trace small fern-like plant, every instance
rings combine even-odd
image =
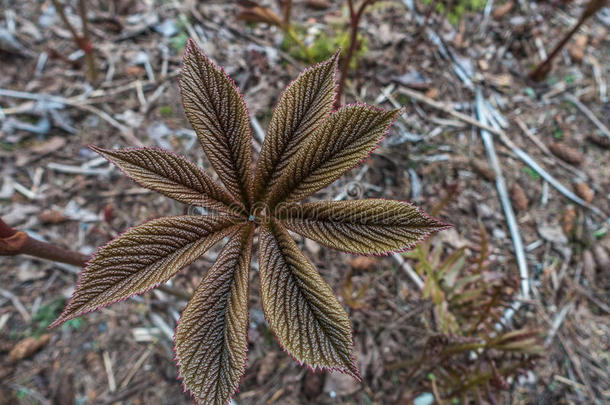
[[[448,227],[408,203],[378,199],[297,203],[334,181],[370,154],[401,110],[384,111],[365,105],[350,105],[333,112],[338,52],[328,60],[305,71],[287,87],[274,110],[256,166],[252,171],[251,132],[246,106],[233,81],[189,40],[186,47],[180,83],[185,111],[211,164],[225,187],[218,183],[200,167],[164,150],[149,148],[110,150],[92,147],[139,184],[186,204],[201,206],[213,215],[164,217],[132,228],[99,249],[85,267],[73,296],[62,313],[52,326],[148,290],[166,282],[182,268],[196,260],[216,243],[226,239],[224,247],[185,308],[175,334],[175,351],[181,379],[196,400],[204,404],[226,404],[234,394],[244,373],[247,348],[249,272],[255,229],[258,229],[258,252],[262,301],[265,315],[280,343],[296,360],[313,368],[338,370],[359,379],[359,373],[352,357],[352,331],[347,313],[309,260],[305,257],[289,234],[290,230],[329,247],[356,254],[385,254],[410,248],[432,233]]]

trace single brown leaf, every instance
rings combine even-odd
[[[606,149],[610,149],[610,137],[603,135],[593,133],[588,135],[587,139],[598,146]]]
[[[403,112],[399,109],[387,111],[383,111],[373,107],[364,105],[349,105],[333,113],[303,144],[295,153],[284,172],[269,192],[268,202],[271,209],[280,201],[290,202],[300,200],[327,186],[363,160],[370,154],[384,135],[393,121]]]
[[[335,96],[336,72],[339,52],[337,51],[331,58],[302,72],[285,90],[274,110],[256,167],[254,184],[256,197],[263,197],[268,188],[273,185],[284,171],[288,162],[301,145],[322,123],[330,114]]]
[[[200,142],[210,162],[229,191],[248,208],[252,203],[252,172],[251,131],[247,109],[242,96],[233,82],[222,69],[217,66],[199,50],[193,41],[189,39],[186,45],[180,82],[184,107],[187,118],[196,132]]]
[[[117,150],[107,150],[90,145],[90,148],[109,160],[137,183],[183,203],[234,214],[244,211],[243,205],[236,200],[219,184],[208,175],[202,168],[179,156],[162,149],[150,148],[137,148]]]
[[[48,344],[52,335],[44,334],[39,337],[31,336],[24,339],[18,342],[12,349],[9,353],[7,359],[9,363],[14,363],[31,356]]]
[[[319,367],[339,370],[360,379],[357,368],[352,357],[352,338],[351,325],[347,314],[329,287],[317,271],[299,249],[286,230],[280,223],[272,219],[267,226],[260,227],[259,240],[259,255],[261,294],[264,312],[281,345],[299,362],[305,363],[314,369]]]
[[[586,183],[584,182],[578,182],[574,184],[574,188],[576,192],[577,195],[587,202],[590,203],[593,201],[595,194],[594,190]]]
[[[497,20],[502,18],[512,10],[514,6],[515,5],[513,1],[507,1],[507,2],[501,5],[497,6],[494,10],[492,14],[493,18]]]
[[[182,268],[196,260],[208,249],[236,229],[235,218],[228,216],[179,216],[157,219],[132,228],[99,249],[81,272],[78,285],[69,302],[62,313],[50,326],[56,326],[68,320],[148,290],[167,281]]]
[[[549,146],[549,148],[553,154],[565,161],[573,164],[580,165],[584,160],[584,156],[576,149],[565,144],[561,142],[552,142]]]
[[[260,23],[266,23],[273,26],[282,27],[282,23],[281,19],[274,11],[267,7],[265,7],[255,4],[253,5],[242,7],[236,17],[237,19],[249,22]]]
[[[474,170],[485,179],[491,182],[495,181],[496,175],[494,170],[484,161],[480,159],[473,159],[469,162]]]
[[[295,204],[278,207],[279,215],[286,227],[295,232],[329,247],[346,252],[360,254],[383,254],[410,249],[433,233],[450,227],[450,226],[431,218],[416,207],[406,202],[378,199],[368,199],[349,201],[325,201],[301,204]]]
[[[529,200],[524,190],[518,183],[514,183],[511,190],[511,198],[516,208],[520,211],[526,211],[529,205]]]
[[[244,373],[247,348],[248,310],[248,276],[251,258],[253,230],[251,225],[247,225],[233,234],[219,255],[214,265],[210,268],[183,312],[175,336],[175,347],[179,370],[185,386],[201,404],[226,405],[237,390],[239,382]]]

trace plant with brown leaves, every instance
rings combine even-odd
[[[186,113],[210,162],[226,188],[195,164],[163,150],[148,148],[117,150],[93,149],[115,164],[136,182],[178,201],[214,211],[215,215],[164,217],[130,229],[98,250],[83,270],[74,295],[52,327],[83,314],[159,286],[218,242],[227,239],[215,263],[206,274],[183,313],[175,334],[175,350],[181,378],[196,400],[206,404],[226,404],[234,394],[245,369],[247,347],[249,270],[255,229],[259,229],[258,242],[262,303],[267,320],[282,346],[298,361],[314,368],[334,369],[360,378],[352,357],[352,334],[349,318],[330,288],[289,235],[290,230],[330,247],[355,254],[384,254],[410,248],[430,234],[447,227],[405,202],[376,199],[341,202],[296,203],[330,184],[369,155],[402,110],[383,111],[364,105],[351,105],[332,112],[338,53],[328,60],[303,72],[284,92],[273,113],[256,168],[252,173],[251,134],[246,106],[238,90],[228,76],[189,41],[185,53],[181,81],[182,95]]]

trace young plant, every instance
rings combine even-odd
[[[487,0],[450,0],[446,1],[430,0],[424,0],[424,3],[431,4],[439,13],[446,14],[449,20],[453,25],[458,24],[461,19],[466,12],[479,11],[483,9],[487,3]]]
[[[364,105],[351,105],[332,112],[338,53],[332,58],[303,72],[283,93],[273,113],[262,149],[253,174],[252,168],[251,133],[246,106],[240,93],[228,76],[188,40],[180,82],[186,115],[197,134],[202,147],[226,189],[199,167],[179,156],[154,148],[111,150],[91,147],[140,184],[183,203],[200,206],[213,213],[203,216],[190,215],[160,218],[130,229],[98,250],[81,273],[78,285],[69,303],[52,326],[158,286],[224,239],[224,247],[196,290],[183,312],[175,334],[175,351],[181,379],[196,400],[206,404],[226,404],[234,394],[244,373],[247,349],[249,272],[254,234],[257,228],[262,302],[266,318],[280,343],[297,361],[313,368],[338,370],[359,379],[359,373],[352,357],[352,333],[349,318],[330,288],[289,235],[290,230],[329,247],[356,254],[385,254],[410,248],[432,233],[448,227],[408,203],[381,199],[296,203],[333,182],[370,154],[401,110],[383,111]]]
[[[540,331],[530,327],[513,330],[502,324],[502,318],[506,310],[513,304],[518,284],[504,273],[492,271],[491,250],[485,230],[481,225],[479,241],[472,249],[478,252],[469,262],[464,248],[445,254],[446,247],[440,239],[433,241],[427,240],[405,255],[416,260],[415,269],[426,278],[424,297],[432,301],[433,309],[430,319],[426,320],[423,335],[427,337],[421,344],[418,356],[390,368],[407,368],[408,380],[419,382],[427,392],[433,392],[439,404],[444,400],[466,403],[486,403],[484,399],[495,404],[494,393],[508,389],[507,381],[529,366],[539,357],[543,350]]]

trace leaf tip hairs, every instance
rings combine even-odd
[[[88,147],[107,159],[138,184],[186,204],[200,206],[214,213],[199,216],[191,215],[159,218],[129,229],[97,250],[81,272],[75,292],[62,313],[50,326],[56,326],[70,319],[147,291],[165,282],[221,240],[225,240],[225,245],[186,306],[175,330],[175,359],[183,387],[196,402],[218,405],[227,404],[237,391],[244,374],[247,355],[249,269],[255,228],[259,227],[258,254],[263,312],[280,345],[292,358],[314,370],[340,371],[362,381],[354,356],[352,324],[347,313],[329,286],[289,234],[290,230],[332,248],[351,253],[380,255],[411,248],[431,234],[448,226],[408,203],[381,199],[297,203],[334,181],[367,157],[375,148],[405,108],[387,111],[364,104],[349,105],[333,111],[337,83],[336,75],[340,49],[330,58],[304,71],[284,90],[273,112],[259,158],[253,171],[250,125],[247,108],[236,84],[189,39],[184,52],[180,89],[185,112],[209,161],[219,177],[219,183],[200,167],[181,156],[156,148],[105,149],[92,145]],[[286,203],[289,213],[275,209]]]
[[[195,131],[208,160],[229,192],[249,210],[253,203],[252,152],[252,131],[250,126],[249,113],[242,94],[234,82],[222,68],[217,65],[191,41],[185,51],[181,75],[179,80],[183,104],[187,118]]]

